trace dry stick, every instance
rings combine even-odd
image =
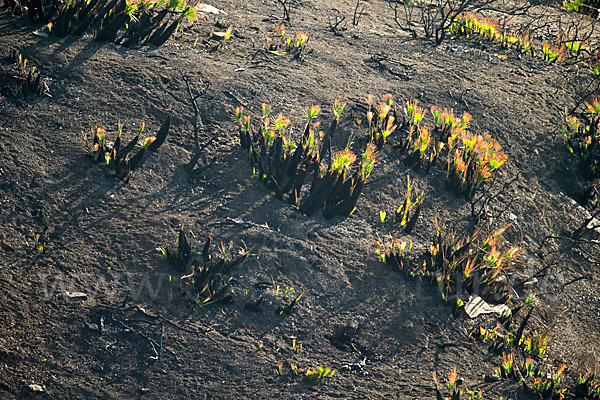
[[[595,265],[600,265],[600,258],[598,258],[592,255],[586,250],[580,247],[580,248],[577,249],[581,254],[586,260],[594,264]],[[600,244],[600,242],[596,241],[595,240],[595,244]]]
[[[256,50],[254,54],[252,55],[251,60],[253,62],[257,55],[261,55],[265,57],[267,60],[276,65],[278,65],[278,64],[270,55],[268,50],[264,48]],[[249,67],[250,68],[257,66],[257,64],[256,64]]]
[[[583,91],[584,95],[578,101],[573,108],[573,110],[575,110],[582,104],[587,100],[587,98],[598,92],[600,89],[600,80],[594,79],[592,79],[588,85]],[[597,88],[591,91],[592,92],[585,93],[594,82],[598,83],[596,87]]]
[[[195,153],[189,163],[185,165],[185,169],[191,172],[201,157],[203,151],[216,137],[214,136],[207,142],[201,146],[199,142],[199,131],[200,129],[204,135],[205,131],[204,126],[197,103],[197,99],[203,95],[207,91],[197,93],[194,97],[190,83],[188,79],[180,69],[180,72],[186,84],[187,90],[194,113],[193,122],[194,133],[195,149]]]
[[[595,213],[585,220],[584,221],[582,225],[577,229],[574,231],[571,237],[575,239],[575,238],[579,239],[587,232],[595,229],[600,226],[596,225],[589,228],[588,227],[591,223],[593,221],[598,217],[600,216],[600,209],[595,212]]]
[[[215,330],[211,327],[207,328],[203,330],[193,329],[182,326],[171,320],[161,314],[156,315],[149,313],[140,306],[136,305],[121,307],[112,306],[107,304],[98,304],[98,307],[105,308],[113,311],[124,312],[135,310],[150,318],[155,320],[159,320],[163,321],[172,326],[176,328],[189,333],[200,334],[207,333]]]
[[[251,227],[257,227],[269,230],[272,229],[266,223],[264,224],[258,224],[251,221],[247,221],[239,218],[235,219],[228,216],[226,221],[219,221],[207,224],[209,225],[207,226],[223,225],[230,224],[243,226],[248,228]]]
[[[338,30],[341,31],[346,30],[345,26],[338,29],[338,27],[341,23],[345,21],[346,17],[345,15],[340,18],[340,17],[336,15],[335,18],[335,22],[333,25],[331,19],[331,15],[328,14],[328,18],[329,30],[337,34]]]
[[[505,193],[508,188],[515,182],[520,178],[520,172],[518,172],[517,175],[508,182],[505,182],[503,186],[498,193],[491,197],[491,191],[495,185],[497,179],[493,180],[491,185],[483,192],[479,198],[471,202],[471,214],[478,222],[485,209],[490,202],[493,198]],[[495,215],[490,216],[493,219],[498,219],[505,212],[510,208],[513,202],[513,199],[511,199],[507,206]],[[475,208],[476,204],[481,201],[482,201],[479,211],[475,214]]]
[[[291,3],[290,0],[278,0],[278,3],[282,5],[283,9],[283,15],[282,19],[284,19],[289,22],[290,20]]]
[[[159,353],[156,348],[157,344],[157,343],[144,333],[121,321],[117,319],[113,318],[111,319],[116,322],[126,329],[142,337],[147,340],[151,347],[155,355],[155,357],[160,358]],[[166,351],[173,355],[175,355],[175,353],[169,349],[165,348]]]
[[[599,245],[600,241],[596,240],[589,240],[564,236],[547,235],[544,238],[538,248],[538,254],[543,249],[547,241],[551,239],[557,239],[569,241],[573,242],[573,244],[590,244]],[[559,250],[553,251],[550,253],[562,253],[563,249]],[[579,250],[584,251],[583,249],[579,248]],[[600,262],[600,259],[597,260]]]
[[[225,95],[226,94],[231,97],[235,100],[242,106],[248,109],[249,111],[254,112],[256,112],[255,111],[232,92],[230,91],[225,91]]]
[[[357,26],[364,11],[365,7],[364,3],[363,6],[360,12],[358,12],[358,10],[360,3],[361,0],[357,0],[357,1],[354,12],[353,19],[353,26]]]
[[[393,9],[394,13],[394,20],[395,22],[401,30],[411,33],[412,38],[416,38],[417,34],[416,30],[409,27],[411,26],[412,16],[414,8],[408,8],[408,5],[406,3],[402,3],[404,6],[404,10],[405,18],[408,22],[407,26],[405,27],[401,24],[398,18],[398,2],[388,2],[389,7]],[[392,3],[394,6],[392,7]]]
[[[161,325],[161,334],[160,341],[159,345],[160,345],[158,352],[158,359],[160,360],[162,353],[163,347],[164,329],[164,322],[162,322]]]

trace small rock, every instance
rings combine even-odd
[[[86,323],[87,328],[93,331],[99,331],[99,328],[97,324],[93,323]]]
[[[67,300],[87,300],[87,294],[82,292],[65,292],[63,295],[63,297]]]
[[[400,324],[400,327],[406,329],[413,329],[414,327],[414,323],[410,320],[408,319],[406,320]]]
[[[31,384],[27,386],[31,391],[36,392],[44,392],[44,388],[42,386],[35,384]]]
[[[537,285],[538,281],[538,279],[536,278],[531,279],[533,280],[528,281],[523,284],[525,290],[531,290]]]

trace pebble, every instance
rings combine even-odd
[[[64,298],[68,300],[87,300],[87,294],[82,292],[71,292],[73,293],[68,292],[64,292],[63,295]]]
[[[36,392],[44,392],[44,388],[42,386],[35,384],[31,384],[27,386],[31,391]]]

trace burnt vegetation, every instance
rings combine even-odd
[[[113,172],[113,176],[126,182],[128,182],[134,171],[140,168],[145,162],[150,154],[157,152],[166,140],[170,130],[172,109],[169,109],[168,115],[156,135],[140,139],[146,124],[142,122],[136,135],[127,143],[122,143],[123,125],[119,122],[115,139],[111,144],[105,130],[97,126],[91,129],[89,133],[83,135],[85,142],[85,151],[91,157],[94,162],[99,162],[103,163]]]
[[[15,14],[21,14],[27,12],[33,22],[46,24],[47,33],[61,37],[70,35],[81,36],[87,33],[93,33],[96,41],[117,43],[127,47],[151,44],[158,47],[165,43],[186,22],[190,23],[196,19],[196,14],[194,8],[198,2],[170,1],[137,1],[115,0],[108,1],[98,0],[74,0],[70,1],[54,0],[3,0],[4,6]]]
[[[519,172],[512,174],[508,151],[501,144],[503,136],[475,130],[473,116],[458,101],[456,109],[423,103],[412,97],[397,103],[390,93],[377,100],[369,93],[361,104],[348,105],[336,97],[324,113],[319,104],[305,108],[302,123],[295,123],[264,102],[257,113],[239,100],[233,116],[234,124],[225,128],[238,144],[231,150],[212,129],[218,124],[208,118],[205,126],[201,113],[210,83],[199,78],[200,91],[180,69],[186,96],[182,103],[191,108],[194,152],[183,168],[202,182],[174,182],[191,190],[212,190],[201,174],[236,151],[244,154],[243,165],[252,171],[252,184],[260,181],[260,189],[291,205],[280,212],[301,213],[320,230],[360,218],[359,225],[377,212],[362,206],[365,198],[381,188],[397,190],[390,208],[379,210],[379,223],[372,226],[373,235],[367,238],[376,250],[362,256],[393,277],[428,283],[459,322],[476,317],[474,302],[489,307],[485,324],[473,323],[467,338],[489,349],[489,356],[500,363],[485,380],[513,384],[514,392],[531,399],[600,399],[600,379],[595,367],[581,373],[547,355],[552,338],[533,320],[545,318],[526,288],[558,266],[567,270],[577,259],[591,269],[599,265],[597,236],[600,196],[600,48],[593,21],[585,24],[554,22],[553,29],[527,23],[532,4],[517,5],[499,0],[389,0],[396,26],[415,39],[421,36],[439,51],[450,39],[499,49],[512,56],[549,67],[572,66],[585,78],[586,86],[573,84],[574,104],[564,109],[560,127],[550,136],[563,138],[566,147],[561,150],[577,166],[574,173],[585,185],[577,199],[586,214],[584,223],[575,229],[569,226],[567,236],[545,236],[536,254],[527,250],[527,240],[512,233],[520,216],[507,215],[513,202],[511,189],[523,179]],[[27,15],[43,33],[58,37],[92,35],[95,41],[116,43],[125,47],[160,46],[197,19],[198,1],[54,0],[0,0],[13,15]],[[233,246],[237,239],[217,242],[203,232],[199,240],[183,225],[168,246],[160,248],[169,282],[195,311],[210,305],[231,305],[242,292],[232,273],[251,256],[248,248]],[[173,110],[171,106],[157,133],[144,137],[145,122],[133,131],[119,121],[113,134],[98,125],[83,134],[86,154],[106,169],[107,174],[126,183],[172,136]],[[113,337],[126,333],[142,338],[151,346],[154,361],[162,359],[165,324],[196,335],[208,333],[183,327],[163,315],[148,313],[138,306],[124,307],[102,305],[94,331]],[[301,29],[288,36],[285,25],[279,22],[261,46],[253,45],[236,73],[257,68],[280,72],[281,63],[306,64],[320,58],[311,46],[317,40]],[[244,306],[221,312],[228,318],[238,312],[257,317],[266,309],[295,323],[299,308],[310,297],[290,286],[278,285],[272,277],[270,282],[259,281],[245,291]],[[12,96],[49,94],[48,80],[16,49],[10,51]],[[438,400],[481,399],[484,392],[470,389],[453,366],[440,380],[436,363],[430,390]],[[338,379],[336,370],[323,366],[301,368],[290,362],[275,367],[277,377],[302,377],[314,384]],[[337,349],[362,356],[361,372],[368,359],[359,343],[358,326],[352,323],[333,335],[323,334]],[[356,0],[351,29],[344,24],[346,15],[329,19],[329,31],[341,37],[367,17],[369,2]],[[218,57],[236,31],[232,25],[216,23],[224,32],[213,32],[204,44],[205,55]],[[297,239],[295,234],[230,216],[225,220],[247,229],[269,229],[265,242],[285,236],[286,245]],[[564,0],[560,16],[583,13],[597,16],[597,3],[584,0]],[[441,220],[430,200],[447,192],[451,201],[464,209],[447,212],[457,220]],[[266,18],[290,22],[301,1],[276,0],[283,16]],[[160,340],[144,332],[145,319],[160,323]],[[537,256],[544,265],[524,279],[524,266]],[[223,205],[228,189],[219,187],[216,214],[233,210]],[[570,283],[561,283],[560,290],[579,280],[592,279],[594,272],[584,271]],[[312,240],[300,224],[299,247]],[[33,247],[39,248],[40,257],[47,255],[37,233]],[[141,324],[121,314],[133,312],[144,317]],[[206,151],[212,143],[228,147],[225,152]],[[265,259],[278,263],[278,248],[273,248]],[[360,118],[346,118],[348,108],[361,111]],[[491,204],[503,200],[502,210],[493,214]],[[319,273],[335,274],[335,268],[325,265]],[[303,352],[293,336],[293,355]],[[345,236],[336,251],[348,252]],[[287,273],[288,265],[277,265],[277,272]],[[509,26],[511,20],[520,18],[521,27]],[[388,179],[372,190],[366,185]],[[293,255],[307,264],[308,257]],[[317,254],[310,265],[319,266]],[[198,166],[207,154],[211,160]],[[506,61],[507,54],[494,55]],[[348,363],[348,373],[357,366]]]

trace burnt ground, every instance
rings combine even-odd
[[[435,217],[460,234],[473,231],[470,203],[444,189],[444,170],[407,167],[392,146],[384,148],[352,217],[326,220],[320,215],[307,217],[276,197],[253,176],[247,154],[238,144],[232,109],[242,101],[256,121],[263,101],[292,119],[298,132],[304,108],[321,103],[326,126],[331,118],[330,106],[336,96],[348,103],[333,147],[342,149],[350,134],[360,133],[353,120],[365,117],[361,107],[367,94],[392,94],[399,104],[416,97],[426,107],[435,105],[473,114],[473,131],[490,132],[510,157],[498,175],[498,188],[518,174],[517,181],[492,200],[486,224],[495,228],[513,222],[504,239],[523,250],[510,280],[535,279],[513,304],[532,294],[537,300],[530,327],[551,337],[544,364],[566,364],[569,382],[600,359],[600,288],[597,244],[574,246],[566,237],[582,224],[587,212],[573,201],[585,189],[572,158],[557,132],[565,105],[571,107],[590,74],[583,69],[525,57],[480,40],[448,40],[441,46],[405,36],[395,28],[391,11],[384,1],[370,1],[357,27],[351,24],[354,1],[336,2],[337,12],[348,16],[347,30],[335,35],[328,28],[329,2],[307,1],[293,11],[287,32],[307,31],[313,51],[299,60],[257,52],[278,23],[279,9],[275,1],[243,2],[220,0],[211,4],[227,12],[217,18],[222,25],[234,25],[235,33],[223,49],[212,53],[197,45],[217,29],[213,15],[191,26],[159,48],[128,49],[83,38],[39,37],[27,19],[0,13],[0,222],[0,397],[5,398],[362,398],[434,399],[432,371],[445,376],[454,365],[470,388],[484,391],[484,398],[526,398],[517,382],[488,380],[503,358],[467,335],[472,327],[496,325],[495,318],[458,316],[428,281],[408,280],[381,263],[375,252],[377,239],[389,237],[390,229],[379,224],[379,210],[394,211],[403,197],[407,174],[426,195],[421,217],[411,236],[417,249],[424,249],[435,235]],[[206,236],[250,250],[249,258],[231,272],[233,297],[229,304],[196,305],[179,294],[180,273],[164,260],[157,248],[173,245],[181,225],[193,232],[198,252]],[[173,122],[167,142],[126,184],[107,175],[108,170],[85,155],[82,133],[99,124],[113,135],[120,120],[125,126],[124,137],[131,138],[143,120],[149,133],[157,131],[173,105]],[[16,47],[47,77],[50,96],[11,96],[11,63],[3,57]],[[205,126],[200,142],[210,142],[200,163],[209,167],[192,176],[181,167],[193,154],[192,113],[181,72],[198,88],[208,87],[198,103]],[[317,384],[290,374],[276,375],[275,368],[293,363],[301,368],[329,366],[338,372]],[[304,294],[290,316],[276,313],[286,287]],[[265,299],[260,312],[247,309],[262,293]],[[343,332],[355,325],[359,328],[352,340],[344,340]],[[66,299],[65,292],[85,292],[84,299]],[[32,392],[31,384],[39,385],[44,392]],[[253,224],[232,223],[238,217]]]

